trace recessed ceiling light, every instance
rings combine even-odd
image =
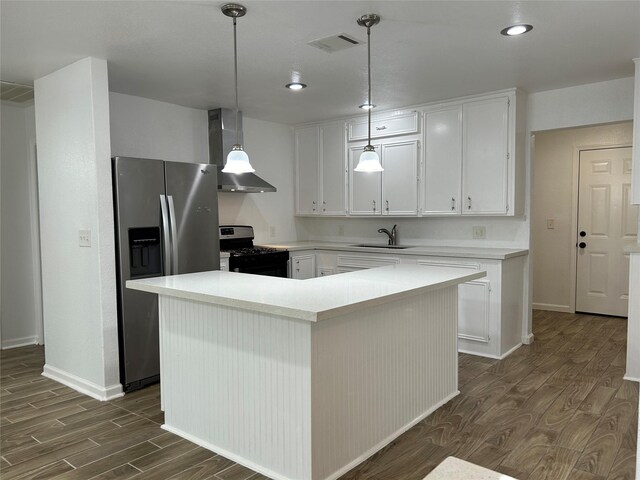
[[[286,87],[287,88],[291,90],[299,90],[303,89],[307,87],[307,85],[302,83],[295,82],[293,83],[287,84]]]
[[[359,108],[364,110],[368,110],[372,109],[376,107],[376,105],[372,105],[367,103],[368,104],[363,104],[359,106]]]
[[[500,33],[505,36],[515,36],[523,34],[528,32],[532,30],[534,26],[527,24],[517,24],[519,25],[514,25],[504,28]]]

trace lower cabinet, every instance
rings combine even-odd
[[[458,347],[460,352],[501,359],[522,344],[524,269],[525,256],[501,260],[405,255],[395,253],[370,255],[351,252],[343,252],[316,250],[316,268],[317,276],[348,272],[400,263],[424,265],[433,268],[454,268],[473,271],[486,271],[486,277],[459,285],[458,316]]]
[[[290,278],[303,280],[315,277],[316,266],[315,265],[315,253],[307,253],[305,254],[298,254],[290,256]]]
[[[229,271],[229,258],[227,257],[222,257],[224,258],[220,258],[220,270],[223,271]]]
[[[459,285],[458,308],[458,348],[460,352],[495,358],[503,358],[522,344],[522,320],[524,313],[523,301],[524,287],[524,256],[502,260],[472,259],[458,259],[437,257],[419,258],[416,263],[434,268],[457,268],[476,271],[486,271],[486,277]]]

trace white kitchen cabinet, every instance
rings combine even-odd
[[[296,214],[314,214],[318,213],[318,195],[320,142],[319,129],[317,126],[298,128],[295,133],[296,157]]]
[[[381,215],[382,191],[382,172],[354,172],[354,169],[357,165],[365,144],[364,144],[353,145],[349,147],[349,160],[348,164],[349,176],[349,213],[352,215]],[[373,143],[372,145],[378,155],[382,155],[381,143]]]
[[[463,214],[503,215],[509,213],[509,165],[510,161],[509,142],[509,114],[510,100],[507,95],[494,98],[463,103],[463,130],[462,191],[464,202],[462,210]]]
[[[313,278],[315,277],[315,256],[312,252],[311,254],[296,254],[291,256],[290,260],[291,278],[303,280]]]
[[[410,111],[398,111],[378,116],[372,116],[371,127],[371,138],[380,138],[393,136],[414,134],[419,132],[419,115],[417,111],[414,110]],[[368,140],[368,117],[362,117],[348,123],[348,141]]]
[[[470,101],[454,102],[427,108],[424,112],[425,136],[425,152],[422,197],[422,215],[513,215],[522,211],[521,200],[517,213],[514,207],[516,201],[515,190],[522,187],[523,170],[515,160],[516,133],[515,128],[515,91]]]
[[[345,124],[342,122],[320,125],[320,159],[321,173],[319,190],[321,194],[320,201],[320,213],[324,215],[346,215],[345,154]]]
[[[415,136],[402,140],[386,140],[371,144],[380,157],[384,172],[357,172],[353,170],[357,164],[364,147],[365,143],[349,146],[349,214],[354,215],[389,215],[393,216],[416,215],[418,210],[418,181],[419,141]]]
[[[434,255],[418,255],[405,253],[401,250],[376,253],[377,254],[315,249],[318,272],[322,271],[343,273],[396,264],[416,264],[432,268],[459,269],[470,271],[486,271],[486,277],[459,285],[458,298],[458,347],[461,352],[493,358],[504,358],[523,343],[524,293],[524,268],[526,256],[518,256],[500,260],[496,259],[445,257]]]
[[[522,329],[524,282],[524,263],[526,257],[521,256],[500,260],[447,258],[439,257],[425,257],[413,259],[408,255],[403,258],[403,263],[415,262],[420,265],[436,268],[475,270],[486,271],[487,277],[459,285],[458,310],[458,347],[460,352],[502,359],[522,344]]]
[[[229,258],[227,257],[223,257],[221,258],[220,259],[220,270],[223,271],[229,271]]]
[[[422,188],[423,201],[422,214],[427,215],[435,214],[442,215],[459,215],[461,211],[462,145],[462,105],[450,105],[452,106],[438,108],[424,113],[425,142],[425,155]]]
[[[296,147],[296,215],[346,215],[345,154],[345,122],[333,122],[328,124],[308,126],[296,129],[295,135]]]

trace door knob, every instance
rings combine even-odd
[[[578,244],[579,248],[584,249],[586,247],[586,243],[585,242],[581,242]]]
[[[579,237],[584,237],[586,236],[586,232],[584,231],[580,231],[579,235],[581,236]]]

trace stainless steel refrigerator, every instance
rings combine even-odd
[[[213,270],[219,270],[219,240],[217,194],[218,188],[216,165],[198,164],[135,158],[115,157],[112,162],[117,263],[120,378],[125,391],[132,391],[159,380],[158,295],[125,289],[126,280]]]

